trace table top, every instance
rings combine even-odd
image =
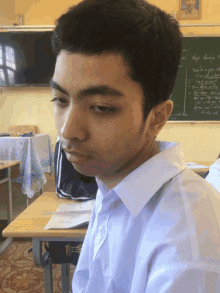
[[[51,212],[55,212],[61,203],[69,203],[73,204],[75,201],[68,199],[62,199],[57,196],[56,192],[45,192],[38,198],[20,214],[3,230],[2,235],[5,237],[31,238],[69,238],[73,237],[78,238],[84,238],[87,231],[87,228],[84,227],[75,229],[60,229],[44,230],[44,228],[52,216],[53,215],[49,214],[45,215],[44,213]]]
[[[17,160],[0,160],[0,170],[2,170],[9,167],[14,166],[21,163],[21,161]],[[3,162],[3,166],[2,164]]]
[[[36,137],[46,136],[49,134],[40,133],[42,134],[34,134],[34,136],[31,136],[23,137],[19,135],[16,135],[10,134],[10,136],[0,136],[0,139],[6,139],[4,138],[11,139],[15,139],[22,138],[20,139],[24,138],[28,138],[32,139]]]
[[[199,165],[204,165],[208,167],[206,168],[192,169],[192,170],[198,174],[205,174],[209,169],[209,167],[215,162],[205,161],[192,161],[195,163]]]

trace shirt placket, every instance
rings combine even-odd
[[[96,213],[97,221],[97,226],[94,239],[94,248],[93,261],[94,261],[97,254],[101,247],[105,241],[107,237],[108,233],[107,227],[108,225],[108,220],[111,213],[111,212],[108,207],[109,205],[109,201],[107,204],[106,202],[104,203],[103,199],[99,198],[100,201],[98,201],[97,206],[97,215]]]
[[[105,220],[101,219],[102,222],[99,228],[95,237],[94,248],[93,261],[94,261],[97,254],[107,237],[107,217]]]

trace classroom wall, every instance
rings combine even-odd
[[[6,2],[3,0],[1,1],[0,10],[0,26],[3,25],[13,25],[13,22],[14,24],[16,18],[15,7],[15,0],[7,0],[7,4],[2,5],[3,1]]]
[[[14,124],[32,124],[37,125],[41,133],[46,133],[50,135],[53,146],[56,144],[57,136],[53,116],[53,107],[50,101],[52,98],[50,87],[41,87],[39,88],[26,88],[4,89],[2,94],[0,94],[0,123],[1,127],[0,132],[8,131],[8,126]],[[158,136],[158,139],[178,142],[182,143],[186,160],[191,161],[195,160],[200,161],[215,161],[220,150],[220,123],[212,124],[207,122],[200,124],[179,123],[168,122],[164,128]],[[18,22],[18,14],[23,13],[24,25],[53,25],[58,16],[65,12],[69,6],[76,4],[80,1],[74,0],[65,0],[57,2],[50,0],[7,0],[0,9],[0,25],[8,25]],[[201,20],[191,21],[180,21],[180,23],[220,23],[220,0],[210,0],[208,1],[202,1],[202,16]],[[218,27],[186,27],[182,28],[183,34],[198,35],[208,34],[209,35],[220,35],[220,26]],[[149,2],[158,6],[169,13],[177,12],[179,0],[149,0]]]

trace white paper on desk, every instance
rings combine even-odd
[[[187,162],[186,164],[188,168],[193,169],[209,168],[207,167],[209,166],[201,165],[197,164],[193,162]]]
[[[65,204],[61,204],[51,218],[47,224],[44,229],[48,230],[49,229],[64,229],[77,228],[89,223],[91,216],[93,207],[95,203],[95,200],[90,200],[86,202],[75,203]]]

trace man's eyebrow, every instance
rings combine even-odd
[[[99,85],[95,86],[90,86],[79,91],[75,94],[80,98],[87,97],[97,95],[105,96],[120,97],[124,96],[124,94],[120,91],[112,87],[105,85]],[[51,79],[50,82],[50,84],[51,88],[55,89],[61,92],[67,96],[69,97],[69,93],[57,83]]]
[[[68,96],[69,96],[68,92],[64,89],[58,84],[54,81],[51,79],[50,82],[50,86],[51,88],[59,91]]]

